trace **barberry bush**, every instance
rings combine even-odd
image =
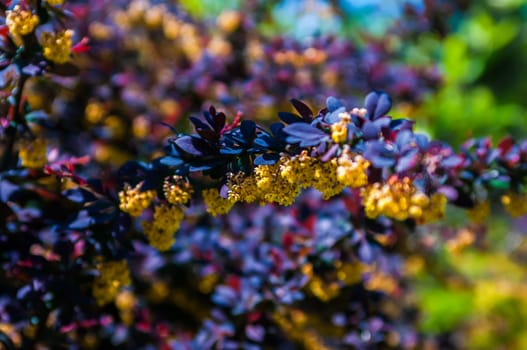
[[[453,299],[434,288],[436,299],[416,288],[415,281],[449,273],[447,259],[472,246],[484,250],[486,222],[493,210],[519,219],[527,214],[527,141],[508,136],[493,144],[490,137],[468,139],[460,145],[448,145],[416,129],[416,121],[400,115],[402,111],[426,110],[437,92],[453,83],[443,81],[440,67],[432,61],[414,65],[404,57],[405,47],[393,43],[396,38],[411,47],[422,30],[448,36],[453,29],[439,18],[460,16],[467,9],[456,2],[427,2],[425,12],[408,4],[400,20],[390,24],[389,36],[382,39],[366,31],[352,37],[323,32],[307,41],[271,31],[265,19],[277,12],[265,1],[248,1],[235,10],[222,10],[214,21],[205,17],[195,2],[14,0],[1,3],[2,24],[0,28],[0,150],[0,345],[7,349],[100,349],[397,349],[482,347],[492,344],[473,331],[449,327],[448,321],[460,318],[456,307],[434,324],[440,331],[432,332],[422,314],[437,304],[449,306],[468,300],[469,294]],[[487,288],[478,283],[476,307],[492,315]],[[342,7],[323,2],[323,8],[338,17]],[[515,285],[504,282],[496,293],[511,294]],[[521,337],[511,337],[506,344],[521,348]],[[448,278],[452,285],[470,284],[459,278]],[[512,325],[521,331],[522,313]],[[468,333],[472,342],[458,337]]]

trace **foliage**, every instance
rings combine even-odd
[[[215,24],[209,21],[197,2],[95,1],[25,0],[0,5],[4,23],[0,28],[1,69],[0,132],[2,155],[0,177],[0,343],[6,348],[261,349],[272,348],[308,348],[409,349],[433,346],[444,348],[497,346],[495,338],[485,336],[477,327],[492,330],[507,319],[506,346],[521,348],[526,343],[520,329],[526,315],[514,313],[514,303],[523,303],[521,258],[522,246],[515,246],[511,259],[497,253],[487,256],[476,251],[461,255],[468,246],[484,247],[485,221],[491,210],[504,210],[517,218],[527,214],[525,183],[527,172],[527,142],[506,136],[494,144],[489,137],[472,138],[455,148],[416,131],[414,120],[389,116],[393,99],[415,107],[431,102],[427,94],[441,88],[437,96],[478,75],[466,76],[452,62],[465,51],[456,31],[445,44],[445,85],[432,61],[410,66],[401,52],[425,27],[448,35],[450,28],[436,19],[445,12],[444,3],[429,2],[424,13],[407,6],[405,21],[396,24],[390,37],[354,39],[322,35],[307,41],[262,32],[257,12],[248,11],[269,6],[253,0],[221,12]],[[514,33],[513,26],[500,21],[510,36],[492,34],[494,22],[478,17],[496,45],[506,45]],[[201,117],[190,115],[188,124],[177,123],[182,115],[205,107]],[[490,287],[502,270],[511,280],[501,279],[499,292]],[[409,41],[398,49],[390,48],[393,37]],[[373,89],[360,105],[359,95]],[[455,338],[456,331],[468,335],[466,339]],[[495,262],[495,269],[480,268]],[[292,107],[282,105],[287,96]]]

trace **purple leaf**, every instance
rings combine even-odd
[[[390,96],[383,92],[371,92],[366,96],[365,100],[365,104],[370,120],[374,120],[385,115],[391,108],[392,103]]]
[[[242,121],[240,128],[240,129],[245,140],[249,141],[253,140],[256,134],[256,124],[254,121],[250,120],[244,120],[246,121]]]
[[[296,99],[291,99],[290,101],[291,103],[294,107],[307,122],[311,122],[313,115],[312,111],[311,110],[307,105],[300,101]]]
[[[329,112],[332,112],[344,106],[341,101],[336,98],[332,96],[331,96],[327,98],[326,103],[327,108]]]
[[[248,339],[258,342],[262,341],[265,335],[265,329],[260,325],[246,325],[245,329],[245,333]]]
[[[210,154],[214,152],[211,147],[203,140],[199,138],[190,136],[183,136],[174,140],[174,143],[183,151],[188,154],[195,156],[202,156],[206,154]]]
[[[279,117],[284,123],[289,124],[300,123],[305,122],[302,118],[295,114],[287,112],[279,112],[278,115]]]

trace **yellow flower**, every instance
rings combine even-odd
[[[298,184],[302,188],[306,188],[312,186],[314,182],[314,165],[318,160],[309,156],[306,150],[303,150],[299,155],[291,157],[282,157],[280,163],[280,176],[293,184]]]
[[[347,112],[339,113],[340,120],[337,122],[331,125],[331,134],[332,140],[336,143],[343,143],[347,141],[348,131],[348,125],[351,121],[351,116]]]
[[[89,122],[94,124],[100,122],[103,118],[105,115],[105,110],[103,104],[95,101],[90,101],[87,105],[85,109],[85,119]]]
[[[454,238],[447,241],[445,245],[446,249],[451,253],[457,253],[461,252],[471,245],[475,242],[476,238],[475,232],[471,230],[467,229],[461,229]]]
[[[313,180],[314,178],[313,187],[315,189],[322,193],[323,199],[328,199],[342,192],[345,186],[337,180],[337,161],[335,158],[327,162],[317,162],[314,167],[314,171]]]
[[[218,190],[214,188],[209,189],[204,189],[202,193],[204,201],[207,206],[207,212],[214,216],[228,213],[234,204],[235,202],[229,198],[225,198],[221,197]]]
[[[119,206],[122,211],[126,212],[132,216],[136,217],[141,215],[142,211],[147,208],[155,197],[157,193],[153,190],[150,190],[141,192],[140,190],[142,183],[138,183],[134,188],[127,184],[125,185],[123,190],[119,192],[119,196],[120,204]]]
[[[470,221],[474,223],[484,223],[490,214],[490,205],[489,201],[480,201],[482,202],[477,202],[475,206],[467,212]]]
[[[164,14],[167,13],[167,9],[165,5],[160,4],[158,5],[151,6],[145,11],[144,16],[144,21],[146,25],[149,29],[156,29],[160,27],[163,23]]]
[[[513,217],[520,217],[527,214],[527,194],[520,193],[509,192],[501,197],[501,201],[504,206],[506,211]]]
[[[179,37],[180,31],[182,24],[180,20],[176,17],[174,15],[170,14],[167,13],[163,18],[163,32],[166,39],[173,40],[177,39]]]
[[[29,168],[42,168],[47,162],[47,141],[44,139],[37,139],[33,141],[27,141],[21,142],[19,152],[19,157],[21,161],[21,166]]]
[[[144,221],[142,223],[143,230],[148,239],[150,245],[161,251],[166,251],[175,243],[174,234],[179,228],[184,216],[183,209],[179,206],[171,206],[161,204],[163,205],[156,206],[154,210],[154,214],[152,222]]]
[[[47,3],[52,6],[62,5],[64,2],[64,0],[46,0]]]
[[[436,193],[429,197],[424,193],[418,191],[409,178],[405,176],[402,180],[393,175],[385,184],[377,183],[370,185],[363,189],[362,194],[366,216],[373,218],[383,215],[401,221],[411,218],[421,224],[429,222],[443,217],[447,201],[446,197],[442,194]]]
[[[92,290],[93,295],[98,305],[102,306],[114,300],[122,287],[130,285],[131,281],[127,263],[125,260],[118,261],[104,262],[97,265],[96,267],[99,272],[99,276],[95,278]]]
[[[446,197],[442,194],[438,193],[434,193],[430,198],[430,201],[428,205],[422,207],[423,212],[421,218],[414,216],[420,224],[428,223],[434,221],[441,219],[445,216],[446,205],[448,201]]]
[[[254,175],[255,177],[257,187],[261,194],[262,199],[266,202],[271,203],[275,203],[286,206],[292,204],[297,196],[300,194],[300,187],[297,183],[293,183],[281,175],[280,166],[285,161],[285,157],[278,163],[271,165],[261,165],[256,167]]]
[[[192,197],[193,189],[190,183],[186,181],[180,176],[173,176],[172,181],[169,179],[165,179],[163,186],[163,190],[165,197],[170,204],[185,204],[189,202]]]
[[[43,47],[43,53],[44,57],[50,61],[60,64],[68,62],[70,58],[72,44],[73,30],[68,29],[55,33],[50,33],[46,32],[42,34],[41,43]]]
[[[323,302],[327,302],[332,299],[338,296],[340,292],[340,288],[338,283],[334,282],[330,283],[326,283],[321,277],[317,276],[313,276],[307,285],[307,287],[311,293]]]
[[[134,320],[134,315],[133,310],[136,304],[136,299],[134,295],[131,291],[127,290],[122,290],[124,291],[119,292],[115,300],[115,304],[119,311],[122,321],[127,325],[131,325]]]
[[[366,280],[364,283],[364,289],[372,291],[381,291],[387,294],[391,294],[395,292],[398,287],[397,280],[388,274],[381,271],[374,271]]]
[[[240,12],[233,10],[225,10],[218,16],[217,20],[217,24],[220,30],[226,33],[230,33],[236,30],[239,26],[242,18]]]
[[[259,193],[258,187],[254,176],[246,176],[244,172],[240,172],[236,174],[228,174],[228,199],[234,202],[244,202],[249,203],[257,201],[261,199]]]
[[[21,5],[16,5],[13,9],[6,11],[6,18],[5,22],[11,34],[16,37],[19,36],[27,35],[33,32],[35,28],[39,23],[39,17],[36,15],[31,13],[30,11],[24,10],[19,6]]]
[[[338,165],[337,170],[337,180],[345,186],[348,186],[354,188],[358,188],[367,185],[368,181],[367,173],[366,172],[371,163],[360,155],[356,155],[353,157],[346,144],[342,154],[337,161]]]
[[[0,322],[0,332],[1,332],[12,341],[16,348],[20,348],[22,341],[22,337],[18,330],[17,329],[13,324],[9,323]],[[0,349],[2,349],[5,347],[1,347]]]

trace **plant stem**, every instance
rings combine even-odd
[[[28,77],[23,72],[17,84],[15,97],[14,98],[15,101],[13,123],[10,123],[5,132],[7,139],[7,143],[2,160],[0,168],[0,171],[4,171],[10,168],[14,159],[13,155],[14,147],[17,136],[18,130],[18,126],[22,125],[25,131],[27,131],[31,136],[31,132],[20,110],[23,90]]]

